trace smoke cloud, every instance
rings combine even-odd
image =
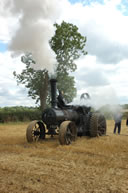
[[[35,69],[46,69],[50,72],[54,72],[54,69],[56,65],[56,58],[55,54],[50,47],[49,42],[49,41],[54,34],[55,29],[54,29],[53,25],[56,21],[58,17],[61,10],[61,5],[59,1],[60,0],[35,0],[5,0],[5,2],[4,6],[7,11],[13,16],[18,18],[18,27],[13,35],[9,44],[9,48],[12,52],[15,57],[24,53],[32,53],[34,61],[35,60],[37,65],[31,66]]]
[[[94,88],[89,90],[88,94],[90,95],[90,98],[84,98],[82,100],[80,96],[77,96],[76,100],[75,98],[74,101],[71,103],[74,105],[82,105],[89,106],[95,109],[96,110],[98,110],[104,106],[109,106],[109,110],[113,113],[117,111],[118,108],[118,111],[120,107],[119,102],[119,100],[117,95],[114,89],[110,86],[106,86],[105,88],[102,87],[94,89]]]

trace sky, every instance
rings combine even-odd
[[[17,85],[16,81],[13,75],[13,71],[20,73],[25,66],[21,61],[21,54],[31,51],[38,64],[32,68],[39,69],[47,68],[51,72],[53,72],[55,67],[56,62],[55,55],[49,46],[48,41],[54,34],[54,29],[53,24],[56,22],[60,24],[63,20],[67,22],[72,23],[78,27],[81,34],[87,37],[85,49],[88,53],[88,55],[80,57],[76,62],[77,66],[77,70],[71,74],[75,77],[77,92],[77,96],[73,103],[78,103],[80,95],[86,91],[90,94],[93,105],[100,106],[107,104],[128,104],[128,40],[127,36],[128,32],[128,0],[51,0],[36,0],[38,1],[31,0],[31,5],[29,0],[0,0],[0,22],[1,26],[0,35],[0,107],[11,106],[34,106],[36,102],[26,95],[28,91],[23,85]]]

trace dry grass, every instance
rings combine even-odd
[[[27,125],[26,123],[18,124],[1,124],[0,127],[0,193],[128,193],[128,129],[125,125],[125,121],[123,121],[121,135],[114,135],[113,133],[114,121],[108,121],[107,124],[108,125],[107,136],[96,138],[92,138],[90,139],[86,137],[78,138],[76,142],[69,146],[61,146],[56,138],[46,140],[39,143],[31,144],[27,144],[25,135]]]

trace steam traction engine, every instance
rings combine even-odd
[[[65,105],[61,96],[60,94],[57,99],[56,94],[56,79],[52,79],[50,80],[51,86],[51,108],[48,108],[43,111],[42,115],[42,119],[41,121],[35,120],[30,123],[27,128],[26,133],[27,141],[31,143],[32,142],[41,140],[45,139],[46,135],[51,135],[52,138],[55,135],[59,135],[59,141],[61,145],[69,145],[71,142],[76,140],[77,136],[88,136],[92,137],[101,136],[106,134],[106,122],[105,117],[101,114],[97,112],[91,112],[91,107],[83,106],[75,106]]]

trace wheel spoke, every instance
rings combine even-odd
[[[71,131],[68,127],[67,130],[66,135],[71,136]]]

